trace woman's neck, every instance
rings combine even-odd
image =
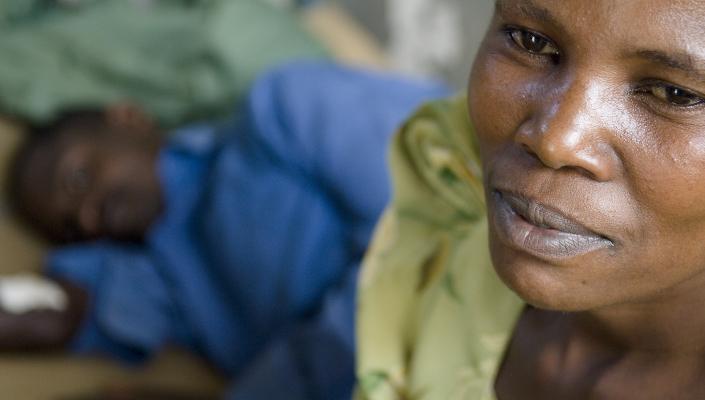
[[[596,340],[628,352],[662,353],[664,355],[698,355],[705,354],[705,272],[651,299],[642,301],[622,304],[591,311],[568,314],[578,329],[593,336]]]

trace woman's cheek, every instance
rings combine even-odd
[[[661,219],[673,221],[685,221],[697,219],[705,219],[705,137],[692,140],[674,140],[655,151],[650,156],[646,155],[639,160],[640,167],[634,170],[642,179],[633,179],[641,184],[636,194],[651,210],[658,210]]]
[[[516,65],[511,65],[506,58],[499,54],[489,54],[485,53],[478,56],[471,75],[468,92],[468,103],[470,115],[482,147],[487,150],[491,147],[499,146],[503,143],[513,138],[514,133],[529,114],[531,97],[526,92],[529,82],[526,81],[526,77]]]

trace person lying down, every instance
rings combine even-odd
[[[99,352],[130,361],[141,361],[167,343],[182,345],[201,354],[233,381],[228,399],[349,399],[354,381],[353,320],[357,272],[372,230],[390,195],[385,163],[387,145],[398,124],[423,101],[447,95],[445,87],[361,72],[327,64],[295,64],[270,72],[256,82],[244,106],[227,123],[192,125],[171,134],[168,141],[136,106],[68,112],[48,126],[42,127],[17,155],[12,182],[16,208],[30,225],[61,246],[47,258],[46,273],[58,282],[66,298],[65,307],[43,307],[42,322],[28,319],[35,312],[12,314],[17,324],[24,324],[22,342],[4,346],[25,348],[67,346],[78,353]],[[56,326],[56,337],[41,337],[40,327],[50,318]]]

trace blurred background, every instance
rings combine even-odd
[[[225,14],[207,20],[210,36],[225,54],[223,63],[247,78],[234,85],[234,92],[219,93],[212,84],[196,76],[193,81],[202,83],[202,102],[196,107],[185,108],[178,102],[180,93],[173,89],[166,100],[144,91],[146,102],[163,122],[173,125],[218,114],[224,104],[239,97],[259,71],[298,56],[330,57],[346,64],[440,81],[459,91],[463,88],[474,55],[488,23],[493,7],[493,0],[247,0],[266,4],[267,10],[240,18],[235,6],[230,17]],[[59,108],[76,101],[101,101],[119,97],[126,81],[134,88],[141,86],[129,80],[132,64],[118,65],[126,57],[132,55],[130,35],[139,33],[139,19],[170,20],[169,24],[189,23],[188,17],[175,13],[140,12],[130,20],[115,21],[123,10],[102,12],[96,4],[108,4],[107,9],[119,3],[139,3],[141,7],[158,7],[164,0],[2,0],[0,6],[0,114],[0,160],[5,165],[25,133],[23,119],[43,121]],[[166,388],[187,393],[216,394],[227,385],[227,381],[199,358],[182,350],[168,349],[145,365],[134,367],[103,359],[71,356],[61,353],[0,354],[0,397],[11,399],[85,399],[108,383]],[[41,271],[48,246],[17,223],[4,203],[0,203],[0,274],[11,274]],[[257,30],[290,36],[292,42],[279,47],[247,42]],[[73,40],[68,48],[76,53],[67,58],[57,39]],[[63,66],[73,66],[71,75],[55,73]],[[173,0],[185,6],[208,1]],[[80,96],[65,87],[84,87]],[[120,27],[119,32],[109,32],[110,23]],[[163,71],[155,69],[154,76],[163,76]],[[245,4],[244,0],[231,0],[233,4]],[[249,29],[244,35],[238,29]]]
[[[486,30],[493,8],[493,0],[341,0],[340,5],[373,36],[374,40],[383,48],[394,69],[405,73],[442,79],[459,88],[464,86],[473,57]]]

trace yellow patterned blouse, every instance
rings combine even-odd
[[[394,184],[394,197],[377,229],[373,243],[366,258],[361,278],[358,305],[358,383],[355,400],[490,400],[495,398],[493,388],[495,376],[516,321],[524,305],[496,276],[489,255],[485,207],[477,143],[470,125],[464,99],[458,98],[426,105],[416,113],[398,133],[393,144],[390,159]]]

